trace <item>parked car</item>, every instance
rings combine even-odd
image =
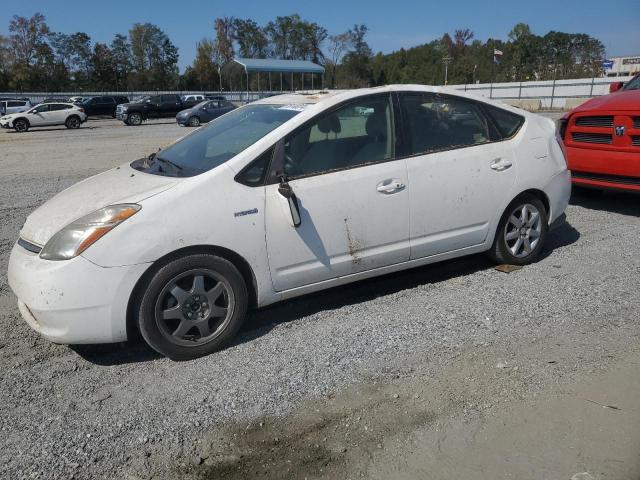
[[[205,100],[205,96],[200,94],[191,94],[187,95],[183,95],[180,99],[184,102],[194,102],[194,104],[196,104]]]
[[[82,108],[70,103],[44,103],[36,106],[25,112],[16,113],[4,116],[0,118],[0,127],[9,129],[13,128],[18,132],[26,132],[29,128],[36,127],[63,125],[70,129],[77,129],[86,121],[87,116]]]
[[[164,94],[160,95],[145,97],[142,101],[133,103],[126,103],[118,106],[116,110],[116,118],[123,121],[125,124],[135,126],[139,125],[145,120],[152,118],[172,117],[182,110],[189,108],[200,102],[194,100],[190,101],[183,101],[178,94]]]
[[[112,169],[78,183],[55,196],[28,216],[10,256],[8,278],[25,321],[43,336],[57,343],[95,343],[124,341],[136,327],[155,350],[176,360],[205,355],[225,345],[239,331],[249,309],[378,275],[486,251],[498,262],[522,265],[534,261],[543,249],[549,227],[561,219],[570,197],[570,176],[553,121],[478,97],[434,87],[402,85],[308,95],[290,94],[259,100],[224,115],[155,154]]]
[[[81,104],[88,116],[108,115],[114,118],[116,117],[116,109],[117,105],[122,104],[129,103],[128,97],[122,96],[96,96],[92,97],[88,97],[84,98]]]
[[[73,96],[68,99],[69,103],[82,103],[83,99],[87,97],[77,96]]]
[[[198,127],[202,123],[206,123],[236,108],[232,103],[225,100],[206,100],[189,109],[184,110],[178,113],[176,120],[179,125]]]
[[[608,190],[619,190],[640,193],[640,73],[620,89],[617,83],[612,94],[591,99],[565,115],[558,125],[566,148],[569,167],[572,172],[572,182],[575,187],[585,189]]]
[[[29,100],[7,99],[9,100],[0,100],[0,116],[10,114],[26,111],[33,107]]]

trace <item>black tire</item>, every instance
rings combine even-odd
[[[141,125],[142,121],[142,116],[140,113],[135,112],[131,113],[127,116],[126,124],[133,126],[137,126]]]
[[[548,213],[542,201],[534,195],[525,192],[511,202],[501,217],[491,249],[489,254],[494,261],[501,264],[524,265],[531,263],[538,257],[544,245],[548,230]],[[518,225],[522,215],[526,215],[528,210],[527,221]],[[538,214],[536,224],[531,223],[534,213]],[[529,206],[524,211],[525,206]]]
[[[247,287],[242,276],[236,267],[226,259],[211,254],[193,254],[171,261],[157,270],[141,296],[138,313],[138,327],[143,338],[156,351],[174,360],[188,360],[207,355],[223,347],[233,338],[244,323],[248,306],[248,298]],[[202,283],[197,282],[196,277],[202,277]],[[206,336],[203,331],[210,333]]]
[[[16,131],[20,133],[28,131],[29,127],[30,127],[29,122],[25,119],[18,119],[14,121],[13,126]]]
[[[66,128],[71,129],[79,129],[81,125],[81,121],[79,117],[74,115],[68,117],[65,123]]]
[[[199,127],[200,125],[200,121],[199,117],[195,116],[191,116],[188,121],[188,125],[191,127]]]

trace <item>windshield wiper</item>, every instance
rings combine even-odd
[[[154,155],[155,162],[156,161],[160,163],[164,166],[170,166],[176,173],[176,174],[182,170],[182,167],[169,160],[159,157],[156,155]]]

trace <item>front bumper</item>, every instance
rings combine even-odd
[[[626,152],[598,149],[567,147],[567,155],[569,168],[574,172],[572,179],[573,185],[593,188],[621,190],[635,192],[640,192],[640,154],[633,152]]]
[[[6,121],[0,121],[0,127],[3,128],[8,129],[12,128],[9,121],[8,120]]]
[[[9,285],[18,298],[18,305],[21,315],[33,329],[52,342],[68,344],[112,343],[127,340],[127,324],[126,320],[128,303],[135,284],[150,264],[143,264],[106,268],[98,266],[81,256],[65,261],[48,261],[16,244],[11,252],[8,271]]]
[[[127,113],[125,112],[118,112],[120,113],[116,113],[116,119],[123,121],[126,121],[127,117]]]

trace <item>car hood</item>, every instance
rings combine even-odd
[[[636,110],[640,109],[640,90],[633,90],[623,91],[625,90],[603,96],[594,98],[582,104],[573,111],[578,112],[597,110],[618,111]]]
[[[189,109],[180,110],[176,116],[187,116],[196,112],[197,110],[193,108],[187,108]]]
[[[125,164],[120,166],[86,179],[66,189],[49,200],[29,215],[20,233],[20,237],[43,247],[49,239],[66,225],[96,210],[106,206],[123,203],[136,203],[171,188],[179,182],[173,177],[167,177],[142,173]]]
[[[146,103],[138,102],[131,102],[127,103],[117,104],[123,107],[129,108],[132,107],[143,107],[147,104]]]

